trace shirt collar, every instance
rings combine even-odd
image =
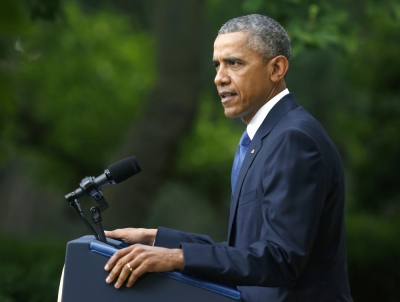
[[[247,132],[251,140],[253,139],[258,129],[270,111],[277,103],[282,98],[289,93],[288,89],[286,88],[271,99],[259,109],[255,115],[247,126]]]

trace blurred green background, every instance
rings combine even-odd
[[[400,146],[400,2],[391,0],[315,1],[295,0],[75,0],[0,0],[0,301],[55,301],[67,242],[89,233],[63,196],[77,188],[83,176],[99,176],[110,163],[135,154],[144,171],[119,185],[107,187],[103,192],[111,207],[103,213],[104,228],[167,226],[193,232],[206,233],[221,241],[226,239],[230,186],[231,163],[244,123],[225,118],[213,81],[215,72],[211,63],[213,42],[221,25],[231,18],[248,13],[259,13],[271,16],[286,28],[292,41],[293,55],[287,80],[289,90],[294,93],[300,103],[322,123],[338,147],[346,168],[347,190],[347,228],[348,268],[354,301],[400,301]],[[86,212],[94,203],[86,197],[80,202]]]

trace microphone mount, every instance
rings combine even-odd
[[[78,214],[85,224],[98,240],[106,243],[106,239],[104,234],[104,230],[102,224],[102,218],[100,213],[107,209],[109,205],[102,192],[102,188],[108,185],[119,183],[140,172],[141,168],[135,157],[131,156],[115,163],[109,166],[101,175],[96,178],[92,176],[86,177],[80,182],[79,188],[64,196],[66,199]],[[90,196],[97,202],[97,206],[90,207],[90,212],[92,216],[92,222],[97,225],[98,233],[86,219],[79,203],[79,198],[84,197],[85,196]]]
[[[97,227],[97,232],[88,221],[84,215],[81,207],[79,201],[79,197],[76,193],[77,190],[70,193],[65,196],[66,199],[75,210],[88,228],[92,232],[96,239],[101,241],[107,244],[106,238],[104,234],[104,229],[102,223],[102,217],[100,213],[107,209],[109,205],[104,196],[101,189],[96,185],[94,176],[84,177],[80,183],[80,189],[86,194],[84,195],[90,196],[97,202],[97,206],[92,206],[89,211],[90,211],[92,217],[92,221]],[[108,177],[110,173],[107,168],[104,174]],[[110,183],[114,183],[110,176]]]

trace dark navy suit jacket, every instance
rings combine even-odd
[[[342,163],[338,152],[323,128],[312,116],[299,106],[292,95],[288,94],[275,105],[265,119],[252,140],[242,166],[231,201],[228,235],[228,243],[215,243],[210,237],[182,232],[161,227],[158,230],[155,245],[173,248],[179,247],[183,249],[185,265],[183,272],[229,284],[237,285],[242,294],[244,301],[286,302],[290,301],[311,302],[321,302],[352,301],[349,286],[346,267],[344,201],[344,180]]]

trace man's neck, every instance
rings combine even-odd
[[[254,137],[258,129],[270,111],[283,97],[289,93],[288,89],[285,88],[284,90],[280,92],[272,98],[258,110],[254,117],[251,120],[247,126],[247,131],[250,138],[251,140]]]

